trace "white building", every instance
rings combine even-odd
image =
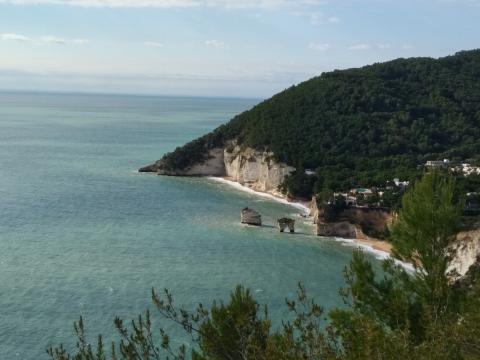
[[[466,176],[468,176],[474,174],[480,175],[480,167],[469,165],[471,164],[466,163],[462,163],[461,166],[461,172]]]
[[[399,181],[401,180],[397,178],[396,177],[393,181],[395,185],[395,186],[403,188],[407,187],[410,183],[409,181]]]
[[[450,161],[449,159],[445,159],[442,161],[427,161],[425,165],[427,167],[435,168],[448,167],[450,163]]]

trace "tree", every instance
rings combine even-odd
[[[468,301],[462,300],[463,294],[451,286],[447,272],[448,264],[451,258],[450,246],[458,229],[459,219],[462,207],[455,195],[455,186],[453,178],[433,172],[425,175],[403,198],[403,206],[398,219],[391,229],[394,252],[403,259],[411,261],[416,271],[410,274],[390,259],[383,263],[384,276],[379,276],[363,253],[355,253],[351,263],[345,272],[347,286],[342,292],[348,308],[334,310],[331,315],[332,325],[337,335],[343,339],[343,357],[350,359],[382,358],[393,359],[399,358],[416,359],[474,359],[480,356],[480,342],[471,335],[479,333],[480,325],[471,318],[478,318],[478,309],[472,310],[479,300],[469,294]]]
[[[398,210],[401,206],[402,191],[398,189],[387,189],[383,194],[381,198],[381,205],[392,210]]]
[[[230,302],[226,305],[222,303],[214,303],[209,316],[200,326],[198,331],[199,335],[198,339],[199,351],[194,350],[192,360],[227,359],[233,360],[252,359],[261,359],[265,357],[270,333],[270,323],[266,309],[263,317],[259,317],[259,305],[252,297],[250,291],[238,286],[231,295]]]
[[[447,269],[452,255],[450,246],[454,240],[459,229],[461,213],[463,209],[462,202],[455,200],[455,182],[453,177],[435,172],[426,174],[403,198],[398,221],[394,225],[391,230],[391,240],[394,246],[394,253],[397,257],[410,262],[414,265],[417,271],[417,291],[431,307],[431,316],[436,319],[446,312],[449,305],[450,290],[448,279]]]
[[[286,177],[281,187],[282,192],[290,196],[311,200],[313,193],[313,188],[315,181],[315,176],[307,175],[303,167],[300,167],[290,175],[286,176]]]

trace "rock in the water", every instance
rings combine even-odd
[[[278,227],[279,225],[280,232],[284,232],[284,231],[288,226],[290,233],[295,233],[295,220],[290,218],[280,218],[282,219],[278,219],[277,221]]]
[[[241,223],[251,225],[260,226],[262,225],[261,216],[258,212],[254,210],[247,207],[248,208],[244,208],[241,212]]]

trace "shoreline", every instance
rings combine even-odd
[[[237,182],[224,177],[220,177],[208,176],[207,178],[216,182],[228,185],[240,191],[246,192],[254,195],[263,197],[295,208],[302,211],[303,215],[310,216],[310,207],[305,204],[307,203],[289,201],[286,198],[280,197],[268,192],[263,192],[252,189]],[[341,243],[345,246],[355,247],[360,248],[371,254],[379,260],[385,260],[392,257],[391,254],[391,245],[383,241],[368,239],[348,239],[335,237],[333,238],[328,238]],[[414,272],[414,268],[411,264],[400,261],[401,260],[394,259],[395,263],[401,266],[407,271]]]
[[[298,210],[301,210],[305,215],[309,215],[310,211],[310,207],[305,204],[307,203],[297,202],[293,202],[281,197],[268,192],[264,192],[255,190],[241,184],[237,182],[224,177],[220,177],[208,176],[207,178],[214,181],[221,183],[226,184],[237,189],[238,190],[259,196],[273,200],[280,203],[294,207]]]

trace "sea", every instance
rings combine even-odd
[[[88,338],[93,342],[97,334],[102,333],[106,342],[116,338],[113,321],[116,316],[129,320],[152,308],[152,317],[159,319],[151,305],[151,288],[171,290],[177,304],[193,310],[198,302],[208,306],[215,299],[227,301],[232,290],[239,284],[249,288],[259,303],[267,305],[275,328],[289,316],[284,298],[294,298],[300,281],[304,284],[309,295],[327,310],[343,304],[338,290],[344,285],[343,270],[351,259],[353,248],[335,240],[315,236],[312,224],[302,217],[302,209],[207,178],[176,178],[137,173],[137,169],[158,159],[165,153],[213,129],[258,103],[260,99],[248,99],[2,92],[0,96],[0,359],[47,360],[46,347],[63,344],[71,350],[75,343],[73,323],[83,316]],[[260,228],[240,225],[240,210],[248,205],[262,214],[264,225]],[[285,216],[297,219],[296,234],[280,233],[275,226],[276,219]],[[161,322],[174,335],[174,346],[183,342],[181,332],[173,325]]]

